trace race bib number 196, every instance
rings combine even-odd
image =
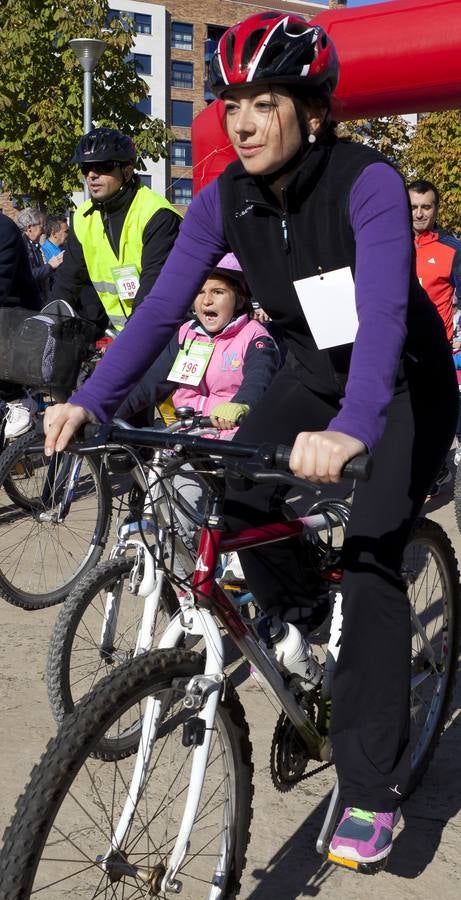
[[[204,375],[214,349],[214,344],[196,341],[190,343],[188,347],[180,349],[175,360],[168,376],[168,380],[177,382],[183,384],[198,386]]]

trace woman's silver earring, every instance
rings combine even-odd
[[[316,136],[312,133],[310,133],[308,137],[308,141],[310,144],[314,144],[316,140]]]

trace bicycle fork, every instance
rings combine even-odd
[[[38,516],[38,521],[49,521],[59,524],[65,519],[71,505],[84,457],[74,456],[69,461],[63,453],[54,453],[49,463],[46,481],[42,492],[41,499],[43,510]],[[56,494],[63,490],[62,498],[56,503]]]
[[[194,607],[190,609],[183,609],[181,616],[176,616],[169,624],[159,644],[159,649],[174,648],[186,634],[205,638],[206,645],[206,663],[204,673],[193,677],[187,684],[183,705],[189,709],[196,709],[204,737],[202,742],[195,745],[186,802],[182,820],[166,872],[160,872],[158,890],[168,893],[179,893],[182,885],[176,876],[188,850],[191,831],[197,814],[214,727],[216,711],[224,679],[224,653],[221,635],[213,618],[208,611]],[[150,696],[147,702],[137,757],[127,799],[108,851],[98,862],[107,873],[120,866],[120,855],[136,811],[136,807],[148,774],[152,754],[163,709],[163,702]],[[222,895],[222,881],[227,853],[227,829],[223,829],[217,865],[209,900],[218,900]],[[145,874],[136,868],[122,863],[123,872],[152,884],[152,873]]]
[[[138,632],[133,657],[151,649],[158,610],[163,588],[165,573],[161,565],[162,547],[162,534],[159,535],[159,540],[155,547],[154,555],[147,550],[144,541],[129,539],[129,535],[139,532],[139,523],[129,523],[120,529],[118,542],[111,553],[111,559],[117,559],[131,549],[135,550],[136,554],[129,578],[129,591],[144,599],[142,622]],[[113,591],[107,592],[100,638],[100,656],[106,659],[113,651],[122,591],[122,581],[120,580]],[[150,522],[141,522],[141,528],[146,531],[150,530]]]

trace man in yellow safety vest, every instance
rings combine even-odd
[[[53,299],[67,299],[80,314],[94,322],[100,336],[108,325],[120,331],[130,314],[152,287],[177,236],[181,216],[167,200],[142,184],[135,170],[138,154],[130,137],[115,129],[100,127],[85,134],[77,145],[72,162],[78,164],[88,186],[90,197],[76,210],[71,224],[66,252],[53,286]]]

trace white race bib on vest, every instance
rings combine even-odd
[[[358,321],[355,298],[355,287],[350,266],[314,276],[297,280],[294,284],[305,318],[319,350],[354,343],[358,328]]]
[[[115,267],[111,269],[115,284],[117,294],[120,300],[131,300],[135,297],[139,287],[139,275],[136,265],[125,265],[127,266]]]
[[[214,343],[207,343],[199,341],[188,341],[184,347],[180,349],[175,359],[167,380],[172,381],[187,385],[198,386],[204,375],[215,347]]]

